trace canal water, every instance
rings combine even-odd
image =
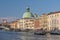
[[[51,34],[43,35],[33,35],[32,33],[24,32],[6,32],[0,31],[0,40],[60,40],[60,35],[49,35]]]

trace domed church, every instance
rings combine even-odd
[[[24,13],[22,18],[33,18],[35,16],[30,12],[30,8],[28,7],[27,6],[25,13]]]
[[[11,23],[10,22],[11,28],[24,30],[29,29],[33,29],[32,30],[44,28],[45,30],[47,27],[47,15],[43,14],[44,15],[38,16],[35,12],[34,16],[30,11],[30,9],[31,8],[27,7],[25,12],[23,14],[22,18]],[[27,30],[27,31],[28,31],[29,30]]]
[[[22,30],[25,29],[34,29],[34,22],[35,18],[33,14],[30,12],[30,8],[28,7],[27,6],[26,10],[23,15],[19,22],[20,24],[19,25]]]

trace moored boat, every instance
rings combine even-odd
[[[56,29],[55,30],[51,30],[50,33],[51,34],[56,35],[60,35],[60,30]]]
[[[38,35],[45,35],[47,33],[45,32],[36,32],[33,34]]]
[[[37,30],[39,31],[35,31],[34,34],[37,35],[46,35],[47,32],[44,30]]]

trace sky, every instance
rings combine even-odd
[[[44,13],[48,14],[50,12],[60,11],[60,0],[0,0],[0,17],[16,17],[21,18],[25,11],[26,11],[26,7],[29,6],[31,13],[34,13],[32,14],[37,13],[39,15],[43,14]]]

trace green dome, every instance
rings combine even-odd
[[[31,13],[29,8],[27,8],[25,13],[24,13],[22,18],[30,18],[34,17],[32,13]]]

